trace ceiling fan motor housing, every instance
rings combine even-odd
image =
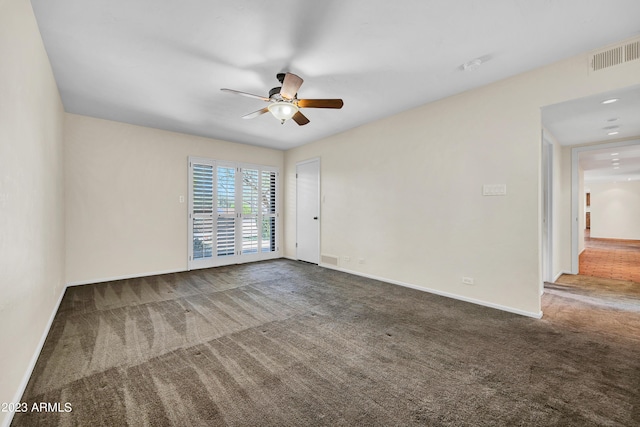
[[[269,91],[269,98],[273,98],[275,94],[276,95],[279,95],[281,90],[281,87],[275,87]]]

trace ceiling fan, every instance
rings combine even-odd
[[[305,125],[309,123],[309,119],[299,111],[302,108],[323,108],[340,109],[343,105],[342,99],[297,99],[297,92],[304,80],[297,75],[290,73],[278,73],[276,77],[282,85],[281,87],[275,87],[269,91],[269,97],[265,97],[235,90],[223,88],[221,90],[227,92],[258,99],[269,102],[268,106],[249,114],[243,116],[244,119],[249,119],[257,117],[270,111],[273,116],[280,120],[283,125],[287,119],[292,119],[300,126]]]

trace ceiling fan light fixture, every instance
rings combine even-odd
[[[298,111],[298,107],[294,103],[281,101],[276,102],[272,103],[268,106],[268,109],[272,114],[275,117],[283,123],[287,120],[291,119]]]
[[[249,114],[242,116],[243,119],[251,119],[260,116],[269,112],[283,124],[286,120],[293,119],[299,126],[303,126],[311,122],[300,110],[304,108],[316,108],[339,109],[343,106],[343,99],[298,99],[297,94],[298,90],[303,82],[303,79],[296,75],[291,73],[278,73],[277,78],[283,86],[274,88],[269,91],[269,98],[235,90],[223,88],[221,90],[227,92],[248,97],[255,98],[268,102],[268,106]]]

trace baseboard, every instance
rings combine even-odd
[[[321,267],[336,270],[342,272],[380,281],[426,292],[441,296],[492,308],[524,316],[538,319],[542,319],[542,311],[535,313],[517,309],[502,305],[466,297],[459,295],[446,292],[412,284],[368,274],[342,268],[326,264],[320,264]]]
[[[48,322],[43,333],[36,349],[31,359],[26,372],[14,397],[13,402],[20,402],[28,384],[47,337],[65,293],[66,291],[66,287],[61,290],[59,298],[51,314]],[[13,419],[15,412],[8,412],[7,419],[6,417],[2,426],[3,427],[9,427]]]
[[[154,272],[138,273],[130,275],[117,276],[111,277],[69,282],[66,285],[66,287],[80,286],[83,285],[100,283],[113,281],[122,280],[145,277],[167,274],[177,273],[189,271],[193,271],[186,269],[171,269],[173,270],[158,271]],[[280,257],[276,257],[262,260],[253,260],[247,262],[257,262],[272,259],[286,258],[297,262],[296,258],[285,256]],[[216,268],[215,267],[206,267],[209,268]]]
[[[71,282],[67,283],[65,287],[79,286],[83,285],[100,283],[121,280],[159,275],[183,272],[188,271],[185,269],[175,269],[163,271],[151,272],[137,274],[119,276],[113,277],[92,279],[88,280]]]
[[[561,271],[554,277],[553,282],[555,282],[564,274],[572,274],[571,272],[563,271]]]
[[[288,259],[294,261],[298,261],[297,258],[289,256],[284,256],[281,258]]]

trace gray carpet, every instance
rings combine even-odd
[[[68,288],[23,398],[30,406],[35,402],[71,403],[72,412],[29,412],[16,414],[12,426],[62,425],[95,426],[195,426],[420,425],[445,426],[640,425],[640,337],[622,327],[612,332],[604,325],[584,329],[589,320],[571,323],[572,314],[586,319],[591,308],[608,311],[635,328],[640,324],[639,300],[626,312],[627,305],[593,305],[593,300],[574,298],[571,287],[557,287],[544,296],[551,313],[537,320],[292,261],[280,260]]]

